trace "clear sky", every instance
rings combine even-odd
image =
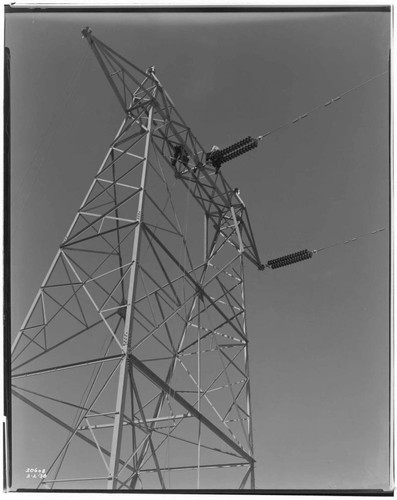
[[[209,13],[54,14],[20,13],[6,15],[6,44],[11,50],[12,119],[11,181],[12,325],[16,333],[122,119],[118,104],[80,31],[88,24],[96,36],[143,69],[153,65],[177,108],[203,145],[224,147],[248,135],[256,137],[307,112],[388,69],[390,41],[390,14],[373,12],[293,13]],[[388,488],[389,432],[389,300],[388,230],[345,246],[337,246],[314,256],[310,261],[273,271],[259,272],[247,262],[246,277],[257,488]],[[309,117],[264,139],[257,149],[223,166],[230,185],[239,187],[247,207],[263,261],[306,248],[313,250],[389,225],[389,116],[388,75],[384,75]],[[28,466],[21,451],[15,455],[14,475],[23,483],[24,469]],[[27,416],[21,404],[14,415],[15,429],[21,429]],[[13,440],[20,451],[29,442],[22,430]]]

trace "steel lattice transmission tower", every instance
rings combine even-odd
[[[243,263],[247,259],[262,269],[244,203],[219,170],[219,164],[210,161],[151,68],[143,72],[93,36],[89,27],[83,31],[123,110],[124,119],[64,239],[12,347],[13,399],[27,404],[46,423],[34,431],[46,433],[46,474],[37,488],[118,489],[153,488],[254,488],[254,461]],[[44,445],[37,441],[37,455]]]

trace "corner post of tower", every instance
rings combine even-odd
[[[153,102],[148,111],[148,115],[144,151],[144,160],[142,166],[140,189],[136,218],[137,222],[134,232],[134,236],[131,260],[130,278],[128,283],[127,302],[125,321],[125,327],[123,339],[123,352],[124,356],[120,365],[116,404],[116,409],[112,440],[110,459],[108,485],[108,489],[117,489],[118,473],[122,440],[123,423],[129,372],[129,365],[131,362],[131,347],[133,334],[134,320],[134,306],[136,295],[137,279],[138,275],[143,225],[143,219],[149,158],[150,146],[152,138],[153,110]]]

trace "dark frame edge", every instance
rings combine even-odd
[[[4,47],[4,92],[3,96],[4,112],[4,129],[3,136],[4,144],[3,159],[4,163],[3,182],[4,182],[3,193],[4,198],[3,203],[4,216],[3,221],[3,322],[4,331],[3,336],[4,381],[3,383],[4,397],[4,406],[3,410],[5,418],[3,425],[3,490],[8,491],[11,485],[11,428],[12,424],[11,411],[11,392],[10,381],[11,369],[10,365],[11,343],[11,295],[10,268],[10,186],[11,155],[10,138],[11,133],[10,100],[10,48]]]
[[[138,494],[196,494],[200,495],[205,494],[230,495],[265,495],[276,496],[280,495],[311,496],[360,496],[364,497],[369,496],[383,497],[385,496],[390,497],[394,496],[393,491],[387,491],[379,489],[351,490],[338,490],[334,489],[326,490],[306,489],[308,490],[276,489],[238,490],[228,490],[206,489],[195,490],[179,489],[173,489],[169,490],[165,493],[158,489],[156,490],[140,490],[135,492]],[[127,490],[119,490],[115,491],[99,489],[101,490],[92,489],[88,490],[68,489],[58,489],[56,493],[91,493],[134,494],[134,492]],[[16,492],[30,492],[42,494],[54,492],[50,490],[17,489]]]
[[[288,6],[284,7],[280,6],[229,6],[169,6],[121,7],[110,6],[95,7],[79,6],[75,5],[68,7],[61,5],[58,7],[49,5],[37,6],[32,4],[31,8],[25,4],[21,6],[12,4],[3,6],[5,14],[29,13],[56,13],[65,12],[98,13],[111,12],[115,13],[138,12],[193,12],[260,12],[391,12],[391,4],[368,6],[370,5],[330,6]]]

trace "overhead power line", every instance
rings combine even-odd
[[[350,93],[357,90],[362,87],[390,72],[387,70],[376,75],[362,83],[354,87],[320,105],[319,105],[307,112],[302,114],[295,118],[259,136],[257,139],[259,141],[280,130],[296,123],[319,110],[328,107],[332,104],[338,101]]]
[[[385,230],[387,228],[383,228],[379,229],[362,234],[348,240],[332,244],[312,251],[314,252],[312,253],[317,253],[324,250],[329,249],[329,248],[341,245],[346,245],[366,236],[375,234]]]
[[[330,99],[307,112],[302,114],[295,118],[286,122],[267,132],[259,136],[255,139],[250,136],[228,147],[221,149],[217,146],[213,146],[212,151],[206,154],[206,161],[211,162],[218,172],[223,163],[225,163],[257,147],[260,141],[269,136],[281,130],[298,122],[312,114],[337,102],[347,95],[359,89],[389,72],[389,69],[351,88],[341,94]],[[177,145],[175,151],[174,155],[172,159],[174,166],[180,157],[183,159],[184,165],[187,166],[190,157],[183,150],[182,145]]]

